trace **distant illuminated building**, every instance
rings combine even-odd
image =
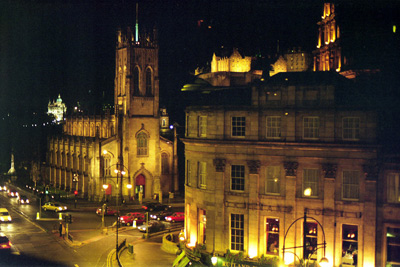
[[[52,102],[49,102],[48,105],[48,111],[47,113],[54,116],[56,121],[58,122],[63,121],[64,116],[65,112],[66,114],[67,108],[64,102],[63,104],[59,93],[57,100]]]
[[[368,75],[377,73],[385,65],[391,67],[391,62],[397,62],[398,54],[399,41],[396,35],[396,31],[393,22],[398,21],[398,17],[393,6],[396,1],[385,3],[368,1],[368,5],[362,1],[334,1],[325,3],[324,2],[321,20],[317,22],[318,28],[318,34],[316,48],[313,52],[313,71],[333,71],[338,72],[347,78],[354,79],[361,75]]]
[[[239,53],[238,49],[234,49],[232,54],[228,57],[222,57],[218,56],[214,53],[211,64],[211,72],[249,72],[251,68],[251,57],[244,57]]]
[[[272,69],[270,72],[270,76],[274,75],[281,72],[297,72],[308,71],[312,62],[311,55],[300,48],[293,48],[285,53],[284,55],[279,57],[277,61],[273,64],[271,64]]]

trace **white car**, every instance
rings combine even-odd
[[[46,202],[42,207],[43,210],[45,211],[49,210],[50,211],[58,212],[65,211],[67,210],[67,206],[62,205],[58,203],[50,202]]]
[[[0,208],[0,221],[3,222],[10,222],[12,221],[12,217],[10,216],[9,211],[5,208]]]

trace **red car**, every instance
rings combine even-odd
[[[0,249],[4,249],[8,250],[11,249],[12,244],[11,243],[7,237],[2,233],[0,233]]]
[[[139,212],[130,212],[121,217],[120,215],[120,223],[127,226],[133,225],[133,221],[136,221],[136,225],[140,225],[144,223],[146,220],[146,219],[145,215]]]
[[[116,216],[117,214],[117,210],[115,210],[109,207],[106,207],[104,215],[107,216]],[[97,209],[96,212],[97,215],[102,215],[102,207],[101,207]]]
[[[165,216],[165,220],[169,222],[183,222],[184,220],[184,212],[176,212],[171,215],[166,217]]]

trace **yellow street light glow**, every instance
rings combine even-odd
[[[106,184],[103,184],[103,189],[108,189],[108,186],[110,185]]]
[[[215,266],[217,263],[218,259],[214,254],[211,258],[211,263]]]
[[[133,188],[132,187],[132,184],[128,184],[125,186],[129,189]]]

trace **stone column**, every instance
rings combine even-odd
[[[226,249],[225,246],[225,234],[230,234],[226,232],[224,221],[225,222],[225,186],[225,168],[226,160],[224,159],[218,158],[213,161],[215,168],[215,199],[214,212],[210,214],[210,220],[214,220],[214,223],[209,225],[207,223],[207,227],[214,227],[212,230],[213,237],[210,239],[214,241],[213,242],[213,250],[216,252],[224,253]],[[209,214],[207,212],[207,219]]]
[[[247,164],[249,168],[249,189],[248,191],[249,195],[248,204],[249,202],[248,215],[248,250],[249,256],[253,257],[258,256],[259,253],[263,254],[260,250],[259,242],[261,242],[260,237],[264,236],[260,234],[260,209],[259,186],[260,180],[259,173],[260,165],[261,165],[259,160],[248,160]]]

